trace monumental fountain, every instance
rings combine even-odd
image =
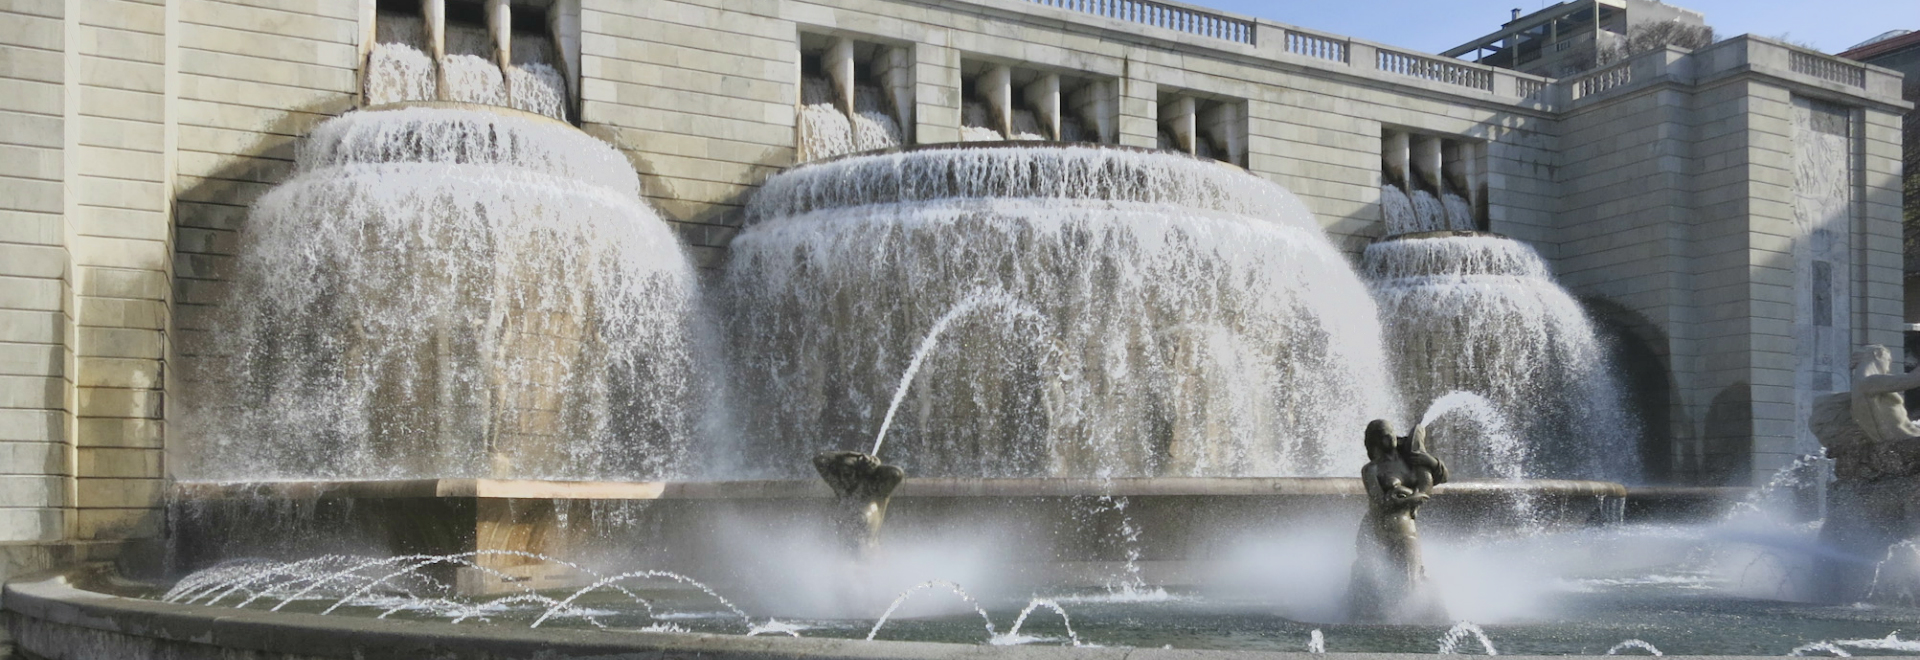
[[[1447,176],[1439,139],[1389,135],[1381,192],[1387,232],[1353,268],[1294,194],[1169,133],[1174,152],[1097,144],[1097,123],[1060,115],[1059,76],[1033,84],[1053,101],[1015,109],[1007,66],[990,67],[959,104],[962,143],[906,146],[894,88],[860,82],[851,40],[833,39],[817,68],[803,62],[795,112],[800,165],[764,181],[713,285],[704,289],[621,153],[564,122],[573,110],[540,41],[444,32],[431,2],[423,21],[385,20],[368,60],[368,107],[325,122],[304,139],[293,174],[253,204],[218,336],[224,352],[197,375],[182,423],[167,583],[75,575],[86,586],[154,601],[62,611],[57,584],[11,590],[17,634],[31,645],[159,655],[206,643],[263,651],[294,640],[457,655],[558,648],[569,652],[974,653],[966,649],[747,640],[762,635],[1059,645],[1332,651],[1496,650],[1542,653],[1914,651],[1917,644],[1884,633],[1915,612],[1888,600],[1860,608],[1753,600],[1804,590],[1805,525],[1766,519],[1765,492],[1728,518],[1695,524],[1624,524],[1622,483],[1637,480],[1636,429],[1591,322],[1530,246],[1482,231],[1483,192]],[[116,617],[117,606],[169,621],[221,620],[213,631],[131,651],[122,638],[45,623]]]

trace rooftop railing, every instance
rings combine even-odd
[[[1255,44],[1255,24],[1250,21],[1176,5],[1144,0],[1029,0],[1036,4],[1075,11],[1249,45]]]
[[[1833,82],[1856,87],[1865,87],[1865,71],[1863,67],[1831,57],[1818,55],[1793,49],[1790,54],[1790,68],[1794,72]]]
[[[1705,51],[1744,41],[1748,50],[1735,58],[1716,57],[1680,63],[1691,51],[1671,48],[1643,54],[1601,69],[1559,80],[1441,56],[1410,52],[1367,41],[1178,4],[1175,0],[1024,0],[1029,3],[1259,47],[1258,54],[1315,68],[1335,67],[1357,72],[1366,70],[1453,86],[1461,92],[1482,92],[1507,101],[1552,106],[1584,98],[1604,96],[1643,87],[1640,83],[1658,81],[1674,75],[1688,81],[1729,67],[1750,65],[1759,70],[1794,74],[1859,89],[1868,95],[1897,96],[1899,82],[1868,67],[1839,58],[1796,48],[1761,38],[1734,38],[1700,49]]]
[[[1447,58],[1434,58],[1384,49],[1378,49],[1377,54],[1378,60],[1377,65],[1380,70],[1421,79],[1457,85],[1483,91],[1493,91],[1493,74],[1488,68]]]
[[[1347,41],[1287,29],[1285,42],[1287,52],[1314,58],[1344,63],[1349,61],[1349,47]]]
[[[1629,83],[1633,80],[1633,62],[1629,61],[1613,65],[1580,78],[1574,84],[1574,98],[1582,98],[1602,93]]]

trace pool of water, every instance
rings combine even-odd
[[[1101,589],[1037,593],[1030,597],[997,597],[971,603],[943,584],[926,585],[903,600],[938,613],[902,616],[915,608],[903,608],[881,623],[885,608],[868,617],[826,619],[769,617],[741,610],[677,581],[643,579],[623,581],[624,590],[560,591],[466,600],[429,598],[395,592],[362,594],[341,604],[340,594],[309,593],[286,601],[292,591],[259,598],[244,607],[295,612],[329,612],[334,616],[382,616],[400,619],[458,621],[461,625],[642,630],[945,642],[967,644],[1029,644],[1307,652],[1320,643],[1327,652],[1486,653],[1489,645],[1500,654],[1649,654],[1645,646],[1621,643],[1637,639],[1665,654],[1828,655],[1817,644],[1838,641],[1852,655],[1920,653],[1920,643],[1901,641],[1897,634],[1920,639],[1920,609],[1862,604],[1820,605],[1728,596],[1712,575],[1683,573],[1652,577],[1581,579],[1558,584],[1549,613],[1480,625],[1354,625],[1294,620],[1280,613],[1285,609],[1266,599],[1175,590],[1117,593]],[[239,605],[249,593],[240,589],[215,605]]]

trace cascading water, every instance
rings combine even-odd
[[[1443,203],[1433,194],[1425,190],[1415,189],[1409,194],[1417,221],[1418,226],[1432,230],[1445,230],[1450,228],[1447,224],[1447,217]]]
[[[1389,236],[1413,233],[1454,230],[1471,232],[1477,228],[1471,204],[1463,197],[1451,191],[1444,192],[1437,197],[1429,191],[1416,189],[1410,194],[1399,185],[1389,182],[1381,186],[1381,206],[1384,223]]]
[[[1440,199],[1445,213],[1447,228],[1451,230],[1463,230],[1469,231],[1477,229],[1472,208],[1465,198],[1450,191],[1442,193]]]
[[[1021,109],[1013,111],[1011,120],[1013,132],[1011,139],[1016,140],[1037,141],[1048,140],[1036,114],[1029,110]]]
[[[981,287],[1003,291],[1037,315],[980,313],[953,322],[923,367],[885,443],[888,460],[920,476],[1110,475],[1349,475],[1365,461],[1353,430],[1394,410],[1374,309],[1362,286],[1305,209],[1288,191],[1242,171],[1178,155],[1108,149],[1010,146],[946,148],[857,157],[801,167],[769,180],[752,201],[748,228],[732,243],[726,275],[739,400],[733,408],[747,437],[734,454],[766,462],[745,468],[796,474],[815,451],[864,445],[880,424],[899,374],[938,316]]]
[[[505,80],[499,67],[494,63],[476,55],[457,53],[449,53],[442,63],[448,100],[458,102],[502,106],[507,106]]]
[[[1527,449],[1518,473],[1527,477],[1632,480],[1638,477],[1637,423],[1625,411],[1618,382],[1589,320],[1576,302],[1554,282],[1544,262],[1525,244],[1491,235],[1421,237],[1416,235],[1377,242],[1366,249],[1362,267],[1372,286],[1403,398],[1412,411],[1427,408],[1439,395],[1458,390],[1483,394],[1512,424]],[[1469,460],[1487,473],[1459,473],[1467,477],[1512,477],[1515,469]]]
[[[442,74],[437,74],[433,57],[425,51],[426,34],[420,17],[383,13],[378,16],[376,42],[369,55],[364,89],[369,105],[417,101],[443,100],[509,107],[555,118],[564,118],[568,92],[562,76],[550,65],[551,49],[547,38],[519,35],[512,37],[512,60],[504,70],[492,60],[492,42],[485,30],[450,25],[446,35],[447,56],[439,64]]]
[[[898,147],[903,143],[903,133],[898,123],[886,108],[887,101],[884,91],[877,86],[858,85],[855,94],[855,112],[851,119],[853,123],[853,143],[856,151],[865,151]]]
[[[1392,235],[1435,230],[1420,223],[1420,217],[1416,214],[1410,197],[1398,186],[1390,183],[1381,185],[1381,206],[1384,223],[1388,234]]]
[[[800,133],[799,148],[802,161],[818,160],[849,153],[898,147],[904,142],[903,133],[898,123],[888,110],[885,92],[877,86],[859,84],[855,89],[855,111],[850,117],[839,109],[835,101],[836,94],[832,81],[824,76],[807,76],[802,79],[802,100],[799,112]]]
[[[991,111],[986,103],[978,101],[965,101],[962,106],[962,123],[960,132],[961,142],[986,141],[1000,141],[1006,139],[997,128],[993,128]]]
[[[835,106],[833,84],[824,76],[810,76],[802,79],[798,143],[799,159],[803,161],[822,159],[854,151],[853,132],[846,115]]]
[[[656,477],[674,473],[688,447],[692,271],[669,229],[639,199],[638,177],[617,151],[568,126],[546,119],[441,107],[353,112],[319,126],[300,148],[294,176],[259,199],[248,218],[214,346],[228,352],[195,376],[184,436],[198,443],[181,454],[177,473],[188,479],[246,480],[490,476],[528,478]]]
[[[435,79],[434,64],[430,56],[414,48],[401,44],[383,44],[376,45],[370,55],[366,75],[366,95],[369,103],[377,105],[413,100],[429,100],[435,98],[437,86]]]

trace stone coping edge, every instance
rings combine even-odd
[[[348,481],[175,482],[173,495],[193,499],[248,498],[266,496],[291,499],[358,498],[507,498],[632,500],[831,498],[833,493],[819,479],[691,482],[599,482],[480,479],[404,479],[398,480]],[[907,478],[894,494],[895,499],[954,497],[1055,497],[1116,496],[1299,497],[1364,496],[1365,490],[1358,478],[1161,478],[1083,479],[1025,478],[986,479],[970,478]],[[1630,489],[1610,481],[1530,480],[1521,482],[1465,481],[1443,484],[1435,489],[1436,495],[1494,495],[1520,492],[1591,496],[1626,496]]]
[[[368,660],[490,660],[511,658],[686,659],[711,660],[910,660],[959,658],[973,660],[1310,660],[1321,655],[1300,652],[1151,649],[1116,647],[1004,646],[790,637],[515,628],[264,611],[176,604],[110,595],[74,587],[70,579],[86,573],[85,569],[64,574],[43,575],[6,584],[3,601],[9,627],[37,626],[118,638],[130,648],[169,646],[182,651],[199,651],[210,657],[230,657],[223,650],[317,658]],[[1423,654],[1331,653],[1346,660],[1406,660],[1435,657]],[[46,657],[68,657],[59,649],[34,648],[34,635],[19,640],[23,651]],[[1607,656],[1506,656],[1517,658],[1599,658]],[[1756,658],[1760,656],[1666,656],[1670,658]]]
[[[505,106],[470,102],[416,100],[367,105],[354,108],[353,112],[377,112],[393,110],[416,109],[434,109],[457,110],[488,113],[538,122],[543,122],[578,130],[578,127],[564,120],[533,112]]]

